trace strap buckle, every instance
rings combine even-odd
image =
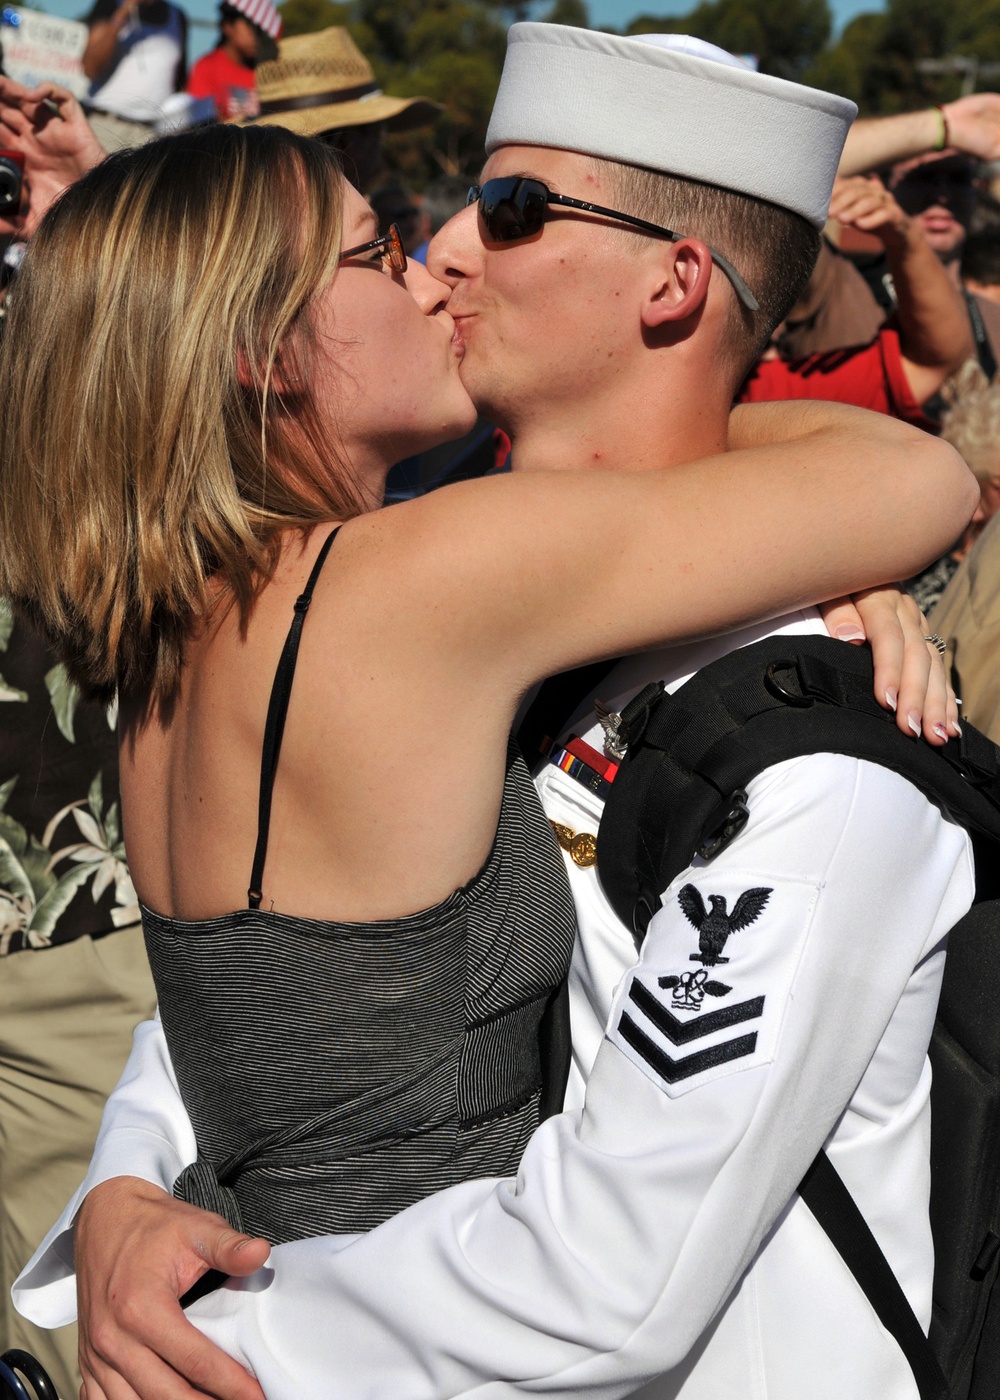
[[[973,730],[971,726],[964,725],[960,738],[949,740],[941,752],[965,781],[976,788],[988,791],[997,789],[1000,776],[1000,752],[990,740]]]
[[[610,716],[618,723],[614,726],[616,745],[621,749],[621,753],[616,755],[620,760],[625,757],[630,748],[638,744],[644,734],[653,710],[666,693],[666,686],[661,680],[647,684],[625,707],[619,716]]]
[[[745,827],[749,819],[748,796],[746,790],[737,789],[728,798],[724,799],[709,817],[703,827],[699,843],[696,848],[696,855],[709,862],[729,845]]]
[[[633,925],[633,936],[637,949],[641,950],[642,945],[648,925],[653,916],[662,905],[661,901],[656,897],[651,898],[647,893],[640,893],[634,903],[632,919]]]
[[[798,675],[797,664],[793,659],[773,661],[767,666],[764,677],[765,688],[774,696],[786,704],[797,708],[810,708],[814,701],[807,695],[788,690],[777,678],[776,671],[791,671]]]

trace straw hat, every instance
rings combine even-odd
[[[278,59],[260,64],[256,70],[257,93],[260,105],[260,116],[249,119],[253,124],[281,126],[308,137],[327,130],[384,122],[393,130],[406,130],[431,123],[442,108],[425,98],[397,98],[383,94],[377,85],[371,65],[343,27],[333,27],[319,32],[287,38],[279,42]]]

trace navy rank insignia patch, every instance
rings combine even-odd
[[[785,998],[796,969],[818,888],[800,881],[775,880],[767,885],[751,885],[730,874],[709,884],[705,872],[699,872],[701,888],[686,882],[655,917],[644,944],[642,962],[625,979],[616,997],[608,1038],[672,1097],[722,1074],[767,1062],[772,1057]],[[692,951],[692,926],[697,933],[697,951]],[[714,971],[725,964],[724,980]]]

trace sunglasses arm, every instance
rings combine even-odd
[[[547,201],[552,204],[558,204],[612,217],[649,233],[667,237],[675,242],[686,236],[636,217],[583,201],[550,193]],[[707,244],[713,260],[727,277],[740,301],[753,313],[760,309],[759,304],[747,285],[729,261]]]

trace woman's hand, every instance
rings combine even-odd
[[[906,594],[889,587],[869,590],[822,605],[820,610],[830,635],[849,642],[868,641],[872,647],[875,671],[875,695],[880,704],[896,711],[897,725],[904,733],[921,734],[931,744],[939,746],[960,732],[957,702],[946,676],[944,661],[933,644],[926,641],[928,624],[914,601]]]
[[[262,1389],[243,1367],[209,1341],[186,1319],[178,1301],[209,1268],[240,1276],[252,1274],[263,1265],[271,1248],[266,1241],[237,1234],[223,1218],[176,1200],[158,1188],[136,1178],[124,1177],[107,1181],[90,1191],[77,1218],[74,1249],[78,1283],[80,1363],[83,1379],[82,1400],[189,1400],[208,1395],[221,1400],[264,1400]]]

